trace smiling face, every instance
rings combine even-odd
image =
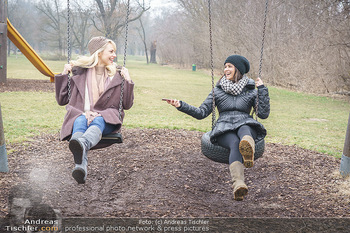
[[[114,46],[110,43],[108,43],[103,51],[98,54],[99,58],[98,65],[101,66],[107,66],[113,64],[113,62],[116,57],[116,53]]]
[[[230,80],[231,81],[235,81],[235,77],[236,69],[234,65],[228,62],[226,64],[225,62],[224,68],[224,72],[226,79]]]

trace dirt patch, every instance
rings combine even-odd
[[[6,92],[27,91],[32,91],[37,92],[35,91],[51,92],[55,91],[54,87],[55,89],[54,83],[52,83],[48,80],[41,80],[21,79],[7,79],[7,83],[0,83],[0,92]]]
[[[61,211],[63,217],[232,217],[346,217],[350,211],[350,198],[347,191],[350,187],[349,181],[342,179],[338,172],[340,160],[326,155],[292,146],[285,146],[277,144],[267,144],[264,156],[255,162],[254,167],[245,170],[246,181],[250,192],[243,202],[234,201],[229,173],[227,165],[213,162],[202,155],[200,149],[201,132],[181,130],[151,129],[123,129],[124,143],[89,152],[88,178],[86,184],[78,185],[70,175],[74,165],[67,142],[60,142],[57,135],[43,135],[30,142],[17,145],[8,145],[10,173],[0,173],[0,218],[8,213],[7,201],[9,189],[17,184],[24,183],[32,187],[41,187],[37,190],[43,195],[43,202]],[[9,84],[0,87],[9,90],[53,91],[53,83],[37,81],[33,82],[10,80]]]
[[[60,210],[65,217],[108,217],[112,216],[123,217],[288,217],[344,217],[348,215],[350,198],[342,189],[349,188],[347,183],[338,175],[339,161],[329,156],[291,146],[285,146],[274,144],[267,144],[264,156],[257,160],[253,168],[245,170],[246,180],[249,187],[249,194],[243,202],[233,201],[231,183],[227,165],[213,162],[202,155],[200,151],[200,140],[202,133],[193,131],[156,129],[123,129],[124,143],[102,149],[91,151],[89,155],[88,178],[86,184],[78,186],[70,174],[74,164],[66,142],[60,142],[57,135],[47,135],[39,137],[26,145],[9,145],[8,150],[15,151],[9,155],[10,173],[0,173],[1,190],[0,195],[0,216],[5,216],[7,212],[6,200],[9,188],[18,183],[33,184],[42,190],[44,202]]]

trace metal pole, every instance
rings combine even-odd
[[[0,107],[0,172],[8,172],[8,162],[6,149],[5,142],[4,132],[3,128],[3,124],[1,110],[1,104]]]
[[[347,129],[344,146],[343,150],[343,154],[341,160],[340,168],[340,172],[343,177],[349,176],[350,174],[350,113],[349,116]]]
[[[7,0],[1,0],[0,3],[0,84],[2,83],[6,83],[7,81]]]

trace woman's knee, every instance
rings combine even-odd
[[[243,125],[237,130],[237,134],[239,138],[241,138],[246,135],[248,135],[254,138],[255,139],[257,135],[256,131],[251,127],[248,125]]]
[[[75,119],[74,124],[79,125],[87,125],[87,121],[85,116],[83,115],[81,115]]]
[[[217,140],[219,145],[225,148],[230,149],[237,147],[238,147],[240,141],[236,133],[232,132],[228,132],[224,134],[219,136]]]
[[[89,126],[93,126],[93,125],[98,127],[101,131],[102,132],[104,131],[106,124],[106,123],[102,116],[99,116],[97,117],[93,120]]]
[[[87,121],[85,116],[84,115],[80,115],[82,116],[77,117],[74,122],[73,129],[73,133],[78,132],[85,132],[87,128]]]

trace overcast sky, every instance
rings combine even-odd
[[[176,6],[176,2],[175,4],[174,0],[150,0],[151,9],[150,10],[154,13],[158,13],[160,12],[162,8],[172,8]]]
[[[153,7],[165,7],[170,4],[173,4],[174,1],[166,0],[150,0],[152,8]]]

